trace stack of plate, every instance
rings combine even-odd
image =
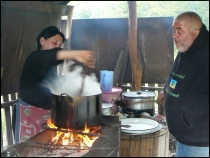
[[[150,119],[144,118],[129,118],[125,119],[122,119],[121,122],[122,125],[128,125],[132,126],[128,128],[124,127],[121,127],[121,132],[124,134],[135,135],[139,135],[152,133],[157,131],[161,129],[161,127],[158,122]]]

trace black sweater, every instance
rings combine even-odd
[[[52,102],[50,89],[41,85],[44,83],[42,82],[48,80],[49,82],[57,77],[57,65],[63,62],[63,60],[56,60],[56,57],[57,51],[61,49],[62,48],[53,48],[55,49],[45,50],[35,51],[30,54],[27,58],[24,65],[21,76],[20,80],[19,91],[19,97],[25,102],[34,106],[45,109],[51,109],[51,102]]]
[[[180,142],[184,144],[195,146],[209,146],[209,32],[204,24],[201,29],[200,33],[191,46],[185,53],[178,53],[172,68],[171,72],[164,88],[164,102],[167,122],[170,133]]]

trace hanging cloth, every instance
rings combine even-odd
[[[15,114],[16,114],[15,121],[15,141],[16,143],[21,142],[23,142],[37,134],[44,130],[42,127],[42,124],[47,122],[47,120],[51,118],[51,109],[46,109],[38,108],[29,104],[25,102],[21,99],[19,98],[16,104],[14,105],[16,110],[14,110]]]

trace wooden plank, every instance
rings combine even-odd
[[[149,91],[160,90],[158,91],[163,90],[164,87],[151,87],[145,86],[141,86],[141,90],[151,90]],[[131,89],[131,86],[125,85],[121,86],[126,89]]]
[[[3,106],[5,111],[5,115],[6,129],[6,134],[7,132],[6,138],[7,136],[8,145],[12,145],[13,143],[13,137],[12,128],[12,124],[11,115],[10,106],[5,107]],[[7,95],[3,95],[3,98],[4,102],[9,102],[9,98],[8,93]],[[7,104],[9,105],[13,105],[13,104],[14,103],[10,102],[11,104]],[[1,105],[1,109],[2,107],[3,102]]]
[[[1,79],[3,74],[4,68],[5,67],[1,67]]]
[[[137,157],[137,154],[135,152],[136,145],[135,141],[137,141],[131,138],[130,142],[129,151],[129,157]],[[132,137],[131,135],[130,137]]]
[[[3,134],[2,121],[2,114],[1,116],[1,150],[3,147]]]
[[[14,105],[17,101],[18,100],[12,100],[10,101],[6,101],[8,102],[1,103],[1,108],[6,108]]]
[[[123,57],[122,65],[120,75],[118,82],[118,86],[121,87],[122,87],[122,85],[124,80],[125,74],[127,67],[129,59],[128,46],[128,45],[127,43]]]
[[[11,96],[11,100],[14,100],[15,103],[12,104],[11,109],[11,119],[13,115],[13,105],[17,102],[17,98],[15,93],[12,93]],[[12,127],[13,139],[13,143],[14,141],[14,136],[15,134],[13,129],[13,125],[12,123]],[[13,124],[13,119],[12,122]],[[16,116],[16,115],[15,114],[15,116]]]
[[[149,143],[151,138],[147,138],[149,139],[141,139],[139,146],[141,147],[140,154],[139,156],[141,157],[142,156],[147,157],[151,157],[149,156],[149,152],[148,148],[149,144],[147,143]],[[148,135],[147,135],[148,137],[150,136]],[[142,138],[144,137],[143,135]]]
[[[6,107],[8,108],[5,108],[5,113],[6,125],[7,135],[8,145],[12,145],[13,143],[13,136],[12,129],[12,125],[11,121],[12,123],[11,116],[10,107]]]
[[[13,93],[11,95],[11,100],[17,100],[16,95],[17,94]]]
[[[17,95],[16,99],[20,98],[19,97],[19,93],[17,91]]]
[[[159,137],[158,148],[159,146],[158,151],[158,155],[156,156],[161,157],[169,157],[169,132],[167,128],[164,128],[164,130],[160,130],[160,134],[161,136]],[[164,147],[164,151],[163,149]]]
[[[1,119],[1,148],[4,146],[3,141],[3,131],[2,128],[3,130],[2,125],[3,125],[2,122],[2,116]],[[3,95],[3,101],[5,102],[9,100],[9,99],[8,95]],[[6,113],[5,115],[5,120],[6,118]],[[5,122],[6,124],[6,121]]]
[[[7,93],[6,95],[1,95],[3,96],[3,100],[4,102],[8,102],[9,101],[9,97]]]
[[[116,65],[114,71],[113,86],[117,86],[121,71],[121,69],[123,62],[124,50],[122,50],[119,55]]]

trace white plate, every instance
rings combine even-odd
[[[144,118],[128,118],[126,119],[122,119],[121,122],[122,125],[128,125],[132,126],[128,128],[122,127],[121,126],[121,130],[124,132],[126,132],[126,131],[130,133],[131,132],[138,131],[136,132],[140,131],[151,130],[157,127],[158,127],[159,123],[156,121],[150,119]]]
[[[139,131],[129,131],[123,132],[123,130],[121,130],[121,134],[126,135],[140,135],[153,133],[161,129],[162,127],[163,126],[159,125],[157,127],[151,130]]]

